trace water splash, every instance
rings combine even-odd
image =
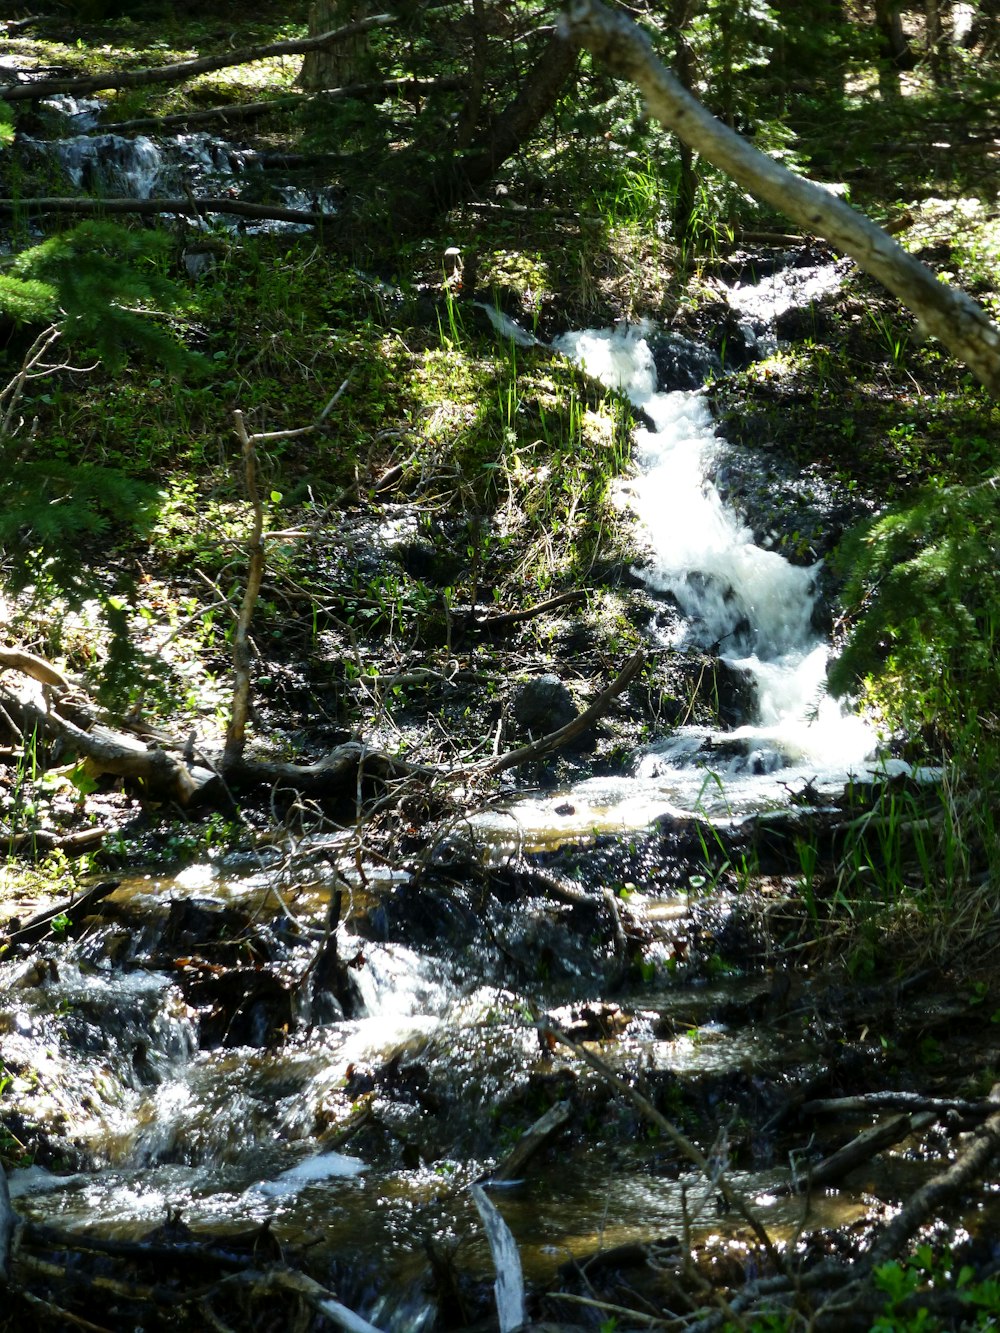
[[[607,330],[590,330],[563,335],[554,345],[605,385],[622,391],[651,424],[636,431],[635,456],[639,469],[624,495],[644,527],[651,554],[649,564],[638,572],[653,592],[670,595],[682,613],[681,629],[660,635],[664,647],[715,652],[752,685],[755,707],[743,726],[724,732],[686,727],[638,761],[637,777],[651,779],[671,775],[677,805],[690,809],[702,803],[706,768],[729,779],[744,779],[731,794],[741,804],[755,800],[750,779],[768,777],[759,794],[768,804],[778,785],[807,766],[806,777],[842,778],[864,766],[876,742],[868,726],[826,695],[825,681],[828,645],[814,627],[818,565],[796,567],[778,553],[755,545],[752,533],[724,503],[710,477],[721,444],[705,399],[699,391],[660,392],[646,323]],[[614,806],[619,800],[604,782],[601,796]]]

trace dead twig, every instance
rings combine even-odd
[[[566,745],[583,733],[606,712],[613,700],[626,689],[645,664],[646,657],[643,649],[639,649],[629,658],[621,672],[598,696],[587,709],[567,725],[528,744],[489,761],[476,770],[484,774],[496,774],[532,761]]]

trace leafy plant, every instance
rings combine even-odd
[[[830,690],[841,696],[868,680],[870,693],[887,705],[892,716],[911,730],[923,731],[946,745],[963,733],[965,720],[992,712],[995,700],[995,662],[1000,613],[1000,574],[995,551],[996,534],[1000,531],[1000,489],[995,476],[971,487],[951,486],[927,493],[854,532],[840,549],[839,563],[848,572],[844,598],[854,617],[850,633],[829,673]]]

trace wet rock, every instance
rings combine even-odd
[[[720,447],[715,483],[724,502],[735,508],[752,532],[755,543],[765,549],[776,549],[793,564],[810,565],[830,553],[840,541],[844,532],[870,513],[870,505],[836,479],[824,478],[773,451],[726,445]]]
[[[512,701],[512,711],[515,721],[522,730],[538,736],[557,730],[573,721],[580,713],[568,687],[555,674],[545,674],[526,680],[516,687]]]
[[[753,719],[757,702],[757,690],[753,673],[747,669],[721,659],[716,661],[714,672],[714,686],[718,704],[718,715],[723,726],[738,727]]]
[[[661,392],[699,388],[709,377],[720,376],[723,372],[722,362],[718,354],[702,344],[673,333],[662,333],[649,337],[649,342],[657,374],[657,386]]]
[[[832,313],[815,304],[805,307],[792,307],[776,316],[774,329],[776,337],[782,341],[788,342],[801,341],[809,339],[820,340],[831,333],[836,325]]]

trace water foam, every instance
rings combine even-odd
[[[816,777],[833,778],[864,768],[876,745],[871,729],[825,693],[829,646],[814,627],[818,565],[794,566],[779,553],[756,546],[750,529],[723,502],[710,476],[720,442],[707,404],[701,391],[659,392],[647,324],[565,334],[554,345],[605,385],[622,391],[651,424],[636,431],[637,475],[628,483],[627,499],[644,528],[651,553],[650,564],[638,571],[651,590],[671,595],[683,615],[683,626],[663,646],[714,651],[752,684],[757,707],[746,724],[726,733],[686,728],[657,747],[638,763],[637,777],[651,777],[692,768],[751,778],[780,773],[785,781],[801,766],[814,768]],[[679,796],[681,806],[690,804],[691,789]]]

